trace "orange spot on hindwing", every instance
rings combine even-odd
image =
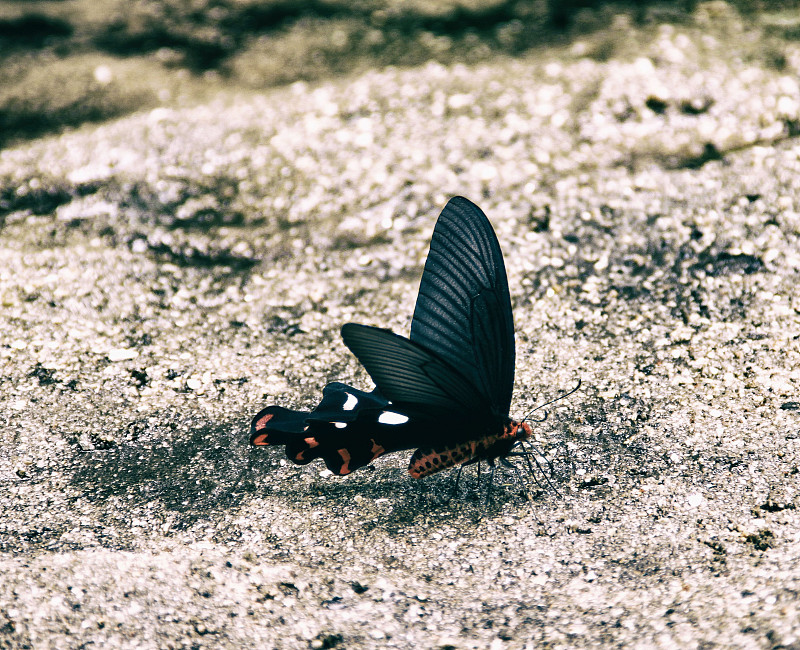
[[[344,448],[337,450],[342,459],[342,464],[337,473],[340,475],[345,475],[351,472],[349,465],[351,458],[350,454],[348,450]]]
[[[273,414],[269,413],[257,420],[254,427],[256,431],[259,431],[265,427],[268,421],[269,421],[273,418]]]
[[[371,450],[372,456],[370,462],[386,452],[386,450],[380,445],[376,443],[374,439],[371,439],[372,445],[373,445]]]
[[[305,437],[302,442],[306,445],[305,448],[298,450],[294,455],[293,461],[303,464],[309,462],[310,459],[306,458],[305,453],[319,446],[319,443],[316,438],[312,437]]]
[[[267,413],[256,421],[253,426],[253,434],[251,438],[252,445],[263,446],[271,444],[268,439],[269,435],[265,430],[267,424],[273,417],[273,413]]]

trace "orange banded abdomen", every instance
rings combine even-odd
[[[487,436],[478,440],[472,440],[439,448],[421,448],[415,451],[410,460],[408,471],[413,478],[422,478],[448,468],[478,459],[486,459],[491,461],[500,456],[504,456],[516,440],[529,438],[532,434],[530,426],[526,423],[520,423],[510,420],[500,434]]]

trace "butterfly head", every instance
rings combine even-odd
[[[526,422],[518,422],[511,420],[506,429],[514,440],[526,440],[532,437],[532,430],[530,425]]]

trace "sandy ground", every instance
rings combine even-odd
[[[722,5],[712,2],[683,25],[637,30],[621,19],[604,38],[471,67],[428,65],[255,94],[227,93],[193,109],[158,109],[0,153],[0,482],[0,648],[273,648],[800,647],[800,295],[800,144],[800,47],[773,43],[773,64],[756,55],[767,47]],[[337,334],[342,323],[355,320],[407,333],[427,244],[439,209],[455,193],[477,201],[494,223],[506,257],[517,331],[517,380],[512,415],[518,416],[582,379],[584,385],[536,427],[536,445],[552,464],[551,486],[527,475],[532,502],[525,501],[514,473],[498,470],[491,500],[471,469],[453,495],[453,472],[414,482],[400,453],[344,478],[332,477],[319,463],[295,468],[277,450],[248,448],[248,421],[263,405],[311,406],[328,380],[371,384]]]

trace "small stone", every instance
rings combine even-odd
[[[114,362],[136,359],[140,355],[137,350],[129,348],[118,348],[110,351],[107,356],[109,361]]]
[[[690,508],[696,508],[702,504],[705,500],[701,494],[694,493],[696,494],[691,494],[687,496],[687,503]]]

